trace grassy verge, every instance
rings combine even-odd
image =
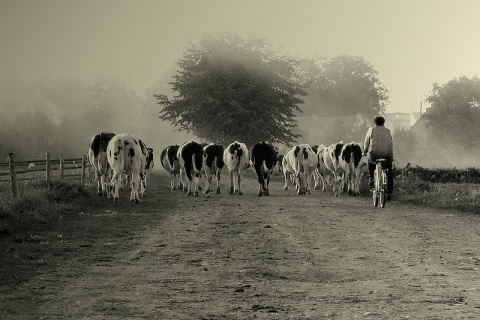
[[[19,195],[16,199],[12,199],[10,186],[6,184],[0,184],[0,254],[2,261],[0,265],[0,286],[22,282],[37,270],[49,267],[53,264],[58,263],[64,241],[71,241],[75,234],[90,233],[93,240],[96,234],[100,234],[102,226],[79,214],[98,203],[106,203],[96,195],[81,187],[78,182],[66,181],[54,181],[48,186],[45,181],[36,180],[19,184]]]
[[[476,184],[458,183],[435,183],[429,182],[410,176],[406,177],[397,177],[395,181],[395,200],[397,201],[435,208],[451,209],[456,210],[475,213],[480,213],[480,185]]]

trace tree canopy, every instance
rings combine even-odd
[[[426,99],[432,106],[425,115],[429,122],[430,138],[434,141],[441,143],[443,147],[451,147],[457,149],[467,149],[480,146],[480,128],[478,125],[480,121],[480,79],[476,76],[472,78],[462,77],[453,79],[442,85],[435,83],[431,93]]]
[[[261,140],[277,143],[289,144],[300,136],[292,132],[296,125],[293,111],[300,111],[298,106],[303,102],[299,96],[306,94],[298,80],[298,61],[293,58],[275,51],[264,37],[245,38],[232,34],[218,34],[211,36],[204,36],[196,43],[191,43],[185,50],[182,58],[177,61],[178,69],[170,84],[175,94],[173,100],[163,94],[154,94],[162,108],[159,118],[169,121],[181,130],[192,132],[200,138],[209,141],[225,144],[238,140],[250,145]]]
[[[309,94],[305,101],[306,108],[305,113],[316,113],[321,116],[347,116],[359,113],[370,119],[377,114],[385,112],[386,106],[389,102],[388,91],[378,79],[378,73],[372,65],[362,57],[347,55],[343,55],[323,61],[320,65],[311,61],[303,63],[307,68],[304,72],[304,78],[308,85],[307,93]]]

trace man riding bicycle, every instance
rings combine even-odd
[[[393,174],[392,170],[393,156],[393,139],[390,130],[384,126],[385,118],[381,116],[376,116],[374,119],[375,126],[368,129],[365,139],[363,155],[368,155],[369,165],[369,183],[370,189],[374,189],[374,174],[376,166],[375,160],[383,158],[386,159],[386,169],[388,169],[387,180],[387,192],[386,200],[390,202],[393,189]]]

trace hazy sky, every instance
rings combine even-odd
[[[391,101],[386,112],[402,112],[419,111],[420,102],[429,94],[434,82],[443,83],[462,75],[471,76],[480,74],[480,1],[476,0],[367,0],[312,0],[308,1],[288,0],[190,0],[0,0],[0,76],[14,75],[23,79],[66,76],[90,79],[99,76],[113,76],[128,80],[140,95],[182,56],[182,51],[189,41],[196,41],[201,34],[223,30],[232,31],[242,35],[259,34],[265,35],[275,47],[299,57],[310,57],[314,54],[329,57],[345,54],[362,56],[373,65],[379,73],[378,77],[389,91]]]

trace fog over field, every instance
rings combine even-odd
[[[15,152],[19,160],[43,157],[45,151],[74,157],[85,152],[92,135],[101,131],[136,133],[158,153],[168,144],[179,144],[196,136],[176,130],[168,123],[158,119],[160,108],[152,94],[174,95],[169,84],[178,68],[176,63],[183,55],[185,48],[202,36],[224,31],[245,36],[263,36],[280,52],[301,59],[308,59],[315,56],[327,59],[343,55],[362,57],[376,69],[378,78],[388,91],[389,99],[385,112],[418,112],[421,102],[425,111],[430,105],[425,101],[435,83],[442,84],[462,76],[473,77],[480,74],[480,45],[478,41],[480,2],[472,0],[416,1],[371,0],[319,1],[299,1],[275,0],[257,1],[207,0],[203,1],[105,0],[66,1],[62,0],[0,1],[0,155],[3,160],[9,152]],[[449,148],[437,150],[435,154],[421,155],[421,149],[414,160],[402,155],[403,162],[415,161],[420,165],[473,166],[478,158],[477,149],[466,152],[467,158],[460,161]],[[318,143],[332,142],[319,139]],[[300,106],[308,109],[313,105]]]

